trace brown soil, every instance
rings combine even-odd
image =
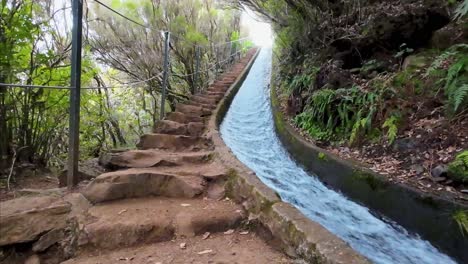
[[[49,173],[43,173],[39,172],[32,175],[25,175],[12,178],[10,185],[10,190],[8,190],[7,185],[6,179],[0,181],[0,202],[16,198],[20,195],[21,190],[28,189],[46,190],[47,189],[58,188],[59,186],[57,177],[55,177]]]
[[[257,264],[284,263],[292,263],[292,261],[270,247],[253,233],[241,229],[237,229],[231,234],[218,233],[209,235],[208,239],[203,239],[203,235],[191,238],[180,238],[169,241],[156,244],[123,249],[112,252],[83,252],[79,258],[64,262],[64,264],[108,264],[121,263],[142,264],[171,263],[175,264],[202,263],[253,263]],[[181,245],[185,244],[185,249],[181,249]]]

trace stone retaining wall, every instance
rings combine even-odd
[[[209,122],[208,129],[208,136],[212,138],[216,149],[218,159],[229,169],[230,178],[227,184],[227,193],[229,197],[242,204],[249,213],[249,219],[258,221],[272,239],[272,243],[279,247],[290,256],[302,258],[308,263],[332,263],[353,264],[370,263],[369,261],[351,248],[347,243],[340,239],[320,225],[310,220],[297,209],[288,203],[282,202],[278,194],[261,182],[256,174],[235,158],[230,149],[224,143],[219,132],[219,127],[233,99],[240,88],[258,54],[258,51],[247,67],[228,91],[225,97],[218,106]]]

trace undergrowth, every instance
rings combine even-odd
[[[302,94],[307,91],[304,110],[293,119],[296,125],[304,130],[313,138],[319,141],[346,142],[351,145],[360,143],[364,141],[384,141],[390,145],[394,143],[398,136],[399,127],[412,110],[412,106],[423,100],[441,101],[444,105],[447,118],[452,118],[468,110],[468,44],[457,44],[442,52],[433,50],[419,53],[419,56],[427,56],[423,59],[430,59],[430,64],[423,66],[418,65],[394,72],[385,72],[369,80],[364,84],[336,89],[323,88],[318,90],[314,90],[314,83],[318,69],[315,65],[311,64],[304,68],[312,69],[305,73],[296,75],[285,85],[289,94]],[[376,63],[375,61],[370,61],[363,66],[364,70]]]

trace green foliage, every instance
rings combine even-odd
[[[449,164],[448,169],[448,176],[452,179],[457,182],[466,183],[468,183],[468,150],[465,150],[456,156],[455,160]]]
[[[397,136],[398,130],[398,125],[400,118],[398,115],[393,115],[391,116],[385,120],[382,126],[383,129],[387,129],[387,137],[389,141],[390,144],[393,144]]]
[[[146,82],[141,81],[160,74],[162,69],[162,37],[159,29],[168,29],[175,34],[171,42],[171,71],[189,76],[185,78],[172,76],[167,96],[169,109],[188,97],[193,80],[195,45],[206,46],[201,50],[202,56],[200,83],[205,83],[214,73],[206,69],[219,57],[223,60],[229,52],[228,48],[216,50],[210,47],[210,43],[224,43],[231,38],[240,39],[239,10],[221,10],[221,6],[211,0],[188,0],[160,1],[156,4],[142,0],[130,1],[114,0],[109,3],[113,8],[152,29],[145,30],[112,13],[95,3],[89,3],[86,15],[90,22],[86,24],[88,35],[83,47],[82,74],[82,86],[114,86],[121,87],[122,83],[141,82],[138,86],[122,89],[106,89],[84,90],[81,97],[80,158],[84,159],[96,156],[110,148],[134,146],[140,135],[150,131],[157,119],[160,102],[161,82],[158,77]],[[71,10],[64,1],[5,0],[0,2],[0,82],[36,85],[70,86],[70,33],[67,25],[71,25]],[[69,90],[0,88],[0,166],[5,154],[10,156],[16,148],[27,147],[27,153],[22,153],[25,161],[43,165],[63,167],[68,149],[68,126]],[[243,49],[251,47],[247,42]]]
[[[447,95],[449,107],[455,112],[457,111],[462,104],[468,97],[468,57],[462,57],[455,62],[448,70],[447,75],[445,79],[445,91]],[[467,107],[465,105],[463,108]]]
[[[455,221],[458,225],[462,234],[464,235],[465,233],[468,234],[468,212],[466,211],[460,210],[456,212],[455,212],[453,216],[452,216]]]
[[[443,84],[444,89],[447,100],[447,111],[452,114],[462,111],[468,107],[468,44],[458,44],[449,48],[436,58],[424,74],[425,77],[434,77],[439,78],[438,84]],[[443,67],[448,64],[448,69]]]
[[[319,160],[326,161],[327,159],[327,157],[325,153],[320,152],[319,154],[318,152],[318,156]]]
[[[467,16],[468,12],[468,0],[464,0],[463,2],[459,4],[459,5],[455,11],[454,14],[454,19],[457,20],[462,19],[462,18]]]
[[[414,49],[413,49],[409,47],[408,47],[406,43],[403,43],[400,47],[400,51],[396,53],[394,57],[397,58],[402,58],[407,55],[412,53],[413,51],[414,53]]]
[[[314,138],[318,140],[325,140],[333,138],[335,140],[344,139],[348,139],[351,143],[355,143],[362,138],[362,136],[372,132],[372,126],[380,99],[381,93],[363,91],[356,85],[351,88],[343,88],[336,90],[325,89],[314,92],[309,100],[309,103],[303,113],[299,114],[295,119],[296,124],[305,130]]]

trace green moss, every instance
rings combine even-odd
[[[318,155],[318,159],[322,161],[327,161],[327,157],[325,153],[321,152],[319,152]]]
[[[463,235],[466,233],[467,235],[468,233],[468,212],[466,211],[460,210],[456,212],[455,212],[453,216],[452,216],[455,221],[458,225]]]
[[[454,161],[449,164],[448,169],[448,177],[457,182],[464,183],[468,183],[468,150],[464,150],[464,151],[457,155]]]

